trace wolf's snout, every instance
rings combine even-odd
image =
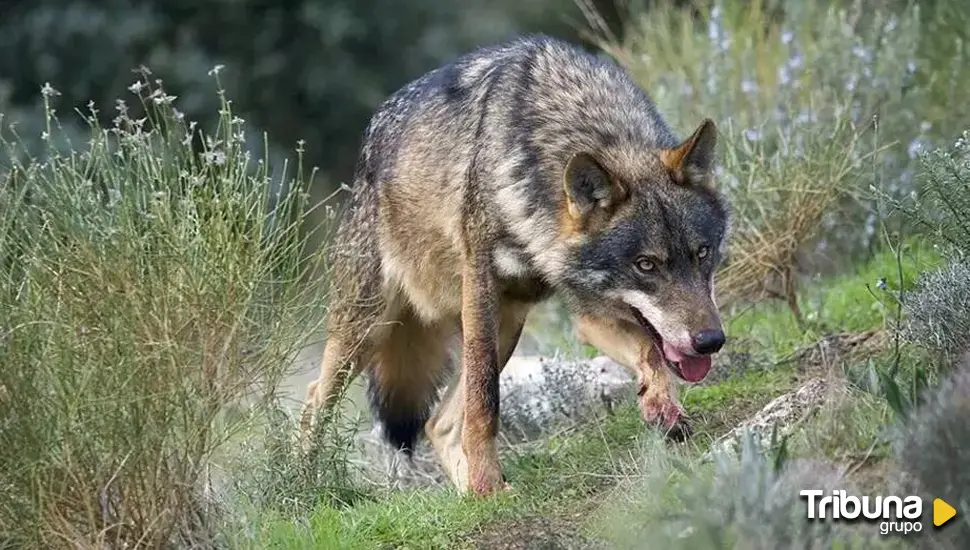
[[[692,347],[697,354],[704,355],[708,355],[716,353],[723,347],[726,339],[724,332],[719,330],[703,330],[693,335],[691,339]]]

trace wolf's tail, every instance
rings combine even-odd
[[[444,372],[414,372],[408,377],[394,377],[390,380],[382,374],[378,365],[376,369],[369,369],[367,391],[374,417],[382,426],[383,437],[397,449],[404,451],[407,455],[411,455],[427,421],[439,399],[439,391],[445,380]],[[438,369],[442,371],[449,369]]]

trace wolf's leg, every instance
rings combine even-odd
[[[639,327],[631,323],[612,319],[588,316],[578,316],[574,319],[577,334],[580,340],[592,346],[635,373],[638,379],[639,404],[644,420],[650,423],[658,422],[666,429],[671,437],[680,438],[690,429],[682,417],[683,409],[678,400],[676,385],[669,369],[663,363],[662,356],[648,335]]]
[[[387,357],[388,343],[401,325],[410,322],[401,294],[386,295],[371,293],[371,299],[348,302],[336,299],[328,319],[328,334],[318,379],[309,384],[306,402],[301,413],[301,429],[305,434],[310,430],[315,416],[330,409],[336,402],[344,388],[366,368],[381,371],[378,363]],[[360,284],[364,286],[377,286],[380,274],[369,274]]]
[[[461,430],[463,422],[463,412],[462,407],[463,395],[462,382],[463,378],[460,373],[456,373],[441,401],[425,425],[425,433],[446,473],[459,491],[464,491],[468,486],[468,475],[467,462],[461,447]]]
[[[380,255],[376,241],[376,229],[372,204],[376,204],[373,187],[363,180],[354,185],[363,186],[362,202],[346,212],[329,253],[332,270],[329,275],[330,283],[329,310],[327,314],[327,340],[322,358],[319,377],[308,385],[307,398],[301,412],[301,431],[307,434],[316,414],[333,406],[346,384],[353,380],[372,360],[374,353],[387,333],[388,320],[396,315],[394,304],[399,300],[390,300],[383,284]]]
[[[464,404],[465,378],[460,373],[451,383],[437,410],[425,426],[425,431],[443,466],[452,481],[461,492],[470,488],[468,463],[462,444],[462,432],[464,424]],[[500,370],[507,364],[519,340],[530,306],[522,303],[507,303],[500,306],[497,352]]]
[[[334,406],[343,388],[358,375],[373,355],[373,344],[369,338],[351,338],[344,334],[336,333],[328,336],[323,355],[318,379],[308,385],[307,397],[301,411],[301,430],[306,436],[311,430],[316,416],[327,411]]]
[[[462,346],[461,379],[464,415],[461,433],[461,446],[467,462],[469,488],[476,494],[487,494],[498,488],[502,482],[502,474],[495,439],[498,427],[499,387],[500,364],[498,354],[498,333],[500,296],[496,279],[491,264],[491,258],[485,243],[472,241],[478,237],[470,230],[466,235],[466,243],[462,272],[461,304]]]

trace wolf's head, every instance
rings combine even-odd
[[[566,231],[570,234],[566,264],[570,266],[559,282],[571,309],[622,320],[639,325],[662,350],[667,363],[677,376],[691,382],[701,381],[711,368],[711,355],[719,351],[726,340],[714,296],[713,275],[720,261],[729,220],[726,206],[713,187],[713,164],[716,134],[715,123],[706,119],[688,139],[672,148],[637,155],[637,167],[624,166],[622,158],[590,152],[578,152],[567,161],[563,173],[564,207],[562,215]]]

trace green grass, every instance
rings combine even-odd
[[[884,247],[866,262],[856,265],[852,271],[818,280],[802,289],[799,298],[806,320],[805,326],[799,326],[786,304],[776,301],[761,302],[749,307],[739,307],[737,312],[731,316],[726,328],[729,337],[743,339],[746,347],[772,355],[766,360],[778,360],[827,334],[839,332],[855,332],[884,327],[896,317],[896,295],[900,286],[898,273],[902,272],[902,289],[911,291],[915,279],[920,272],[939,266],[942,258],[935,248],[925,240],[914,238],[902,243],[898,258],[894,250]],[[879,280],[884,280],[887,284],[885,291],[879,288]]]
[[[291,518],[267,519],[258,527],[259,535],[252,548],[366,548],[383,547],[434,548],[453,547],[463,533],[467,533],[486,521],[509,516],[522,508],[515,494],[505,494],[489,500],[462,498],[450,492],[429,489],[395,493],[378,501],[366,502],[349,509],[321,507],[313,511],[304,524],[294,523]]]
[[[893,420],[891,411],[882,397],[853,388],[846,388],[843,394],[835,396],[813,417],[800,428],[789,441],[789,448],[794,455],[808,458],[815,457],[825,457],[850,463],[860,460],[874,458],[885,458],[887,448],[878,445],[883,442],[886,426]],[[867,456],[871,451],[878,454]]]
[[[478,531],[503,520],[553,513],[569,505],[583,500],[616,480],[633,458],[632,452],[647,433],[634,404],[621,407],[603,423],[544,440],[530,447],[505,454],[503,458],[504,471],[513,490],[494,499],[483,500],[459,495],[451,488],[395,492],[372,501],[348,507],[322,505],[311,512],[305,523],[294,523],[291,518],[265,518],[253,529],[258,535],[254,547],[300,548],[320,545],[324,548],[366,548],[403,545],[409,548],[433,548],[450,547],[468,540]]]
[[[791,385],[792,369],[781,368],[767,371],[745,373],[712,385],[688,387],[683,392],[682,400],[685,407],[693,413],[713,413],[744,400],[749,400],[759,401],[767,395],[777,394]]]
[[[851,272],[828,278],[824,285],[817,286],[815,292],[809,293],[803,298],[803,303],[815,312],[824,312],[824,327],[848,332],[865,330],[882,325],[896,315],[895,296],[900,288],[904,291],[912,290],[917,276],[922,272],[939,266],[943,260],[935,247],[925,240],[915,238],[901,245],[897,264],[896,251],[884,247],[870,260],[859,265]],[[887,286],[885,290],[878,289],[879,280],[885,281]]]

